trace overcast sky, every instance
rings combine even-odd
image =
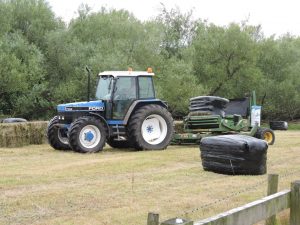
[[[102,6],[108,8],[125,9],[133,13],[138,18],[141,20],[145,20],[153,18],[159,13],[160,3],[162,3],[169,9],[173,7],[178,6],[183,13],[191,9],[194,9],[194,18],[201,18],[218,25],[226,25],[232,22],[240,22],[246,19],[249,19],[249,23],[255,25],[261,24],[264,34],[268,36],[276,33],[277,37],[288,32],[294,35],[300,36],[300,1],[294,0],[143,0],[86,0],[47,0],[57,16],[61,17],[64,21],[69,22],[73,18],[77,16],[76,12],[81,3],[87,4],[95,11],[99,10]]]

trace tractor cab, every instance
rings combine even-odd
[[[152,78],[155,73],[136,71],[106,71],[99,74],[99,79],[96,92],[96,99],[104,101],[106,106],[106,118],[114,120],[123,120],[126,114],[133,102],[137,100],[148,100],[155,99],[155,94],[153,82]]]

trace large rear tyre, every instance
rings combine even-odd
[[[113,148],[117,148],[121,149],[126,148],[130,148],[131,146],[130,142],[126,140],[114,140],[114,138],[110,138],[107,140],[107,144],[111,146]]]
[[[135,111],[128,124],[129,138],[131,142],[133,147],[138,150],[160,150],[165,149],[169,145],[173,135],[174,131],[173,123],[173,119],[170,113],[164,107],[157,105],[148,105],[142,107]]]
[[[275,141],[275,135],[273,131],[274,130],[272,130],[268,128],[258,128],[258,129],[255,135],[256,138],[264,140],[269,144],[267,145],[273,145]]]
[[[107,136],[107,131],[104,125],[101,120],[98,119],[90,116],[84,116],[86,117],[81,117],[79,118],[71,124],[69,135],[69,143],[72,149],[75,151],[83,153],[93,153],[98,152],[102,150],[106,140]]]
[[[67,130],[62,128],[60,128],[56,125],[59,123],[58,117],[56,116],[50,120],[47,129],[47,136],[49,144],[55,149],[58,150],[70,150],[71,148],[69,145],[67,134]]]

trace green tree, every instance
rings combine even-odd
[[[156,20],[162,24],[163,28],[163,38],[161,43],[162,53],[166,56],[164,57],[170,58],[174,56],[182,60],[182,50],[189,46],[193,39],[196,32],[197,24],[201,21],[193,20],[193,11],[191,10],[186,13],[182,13],[178,7],[167,10],[165,6],[166,5],[162,5],[161,11]]]
[[[176,58],[172,58],[165,61],[164,65],[165,65],[159,73],[157,73],[157,79],[158,87],[157,94],[163,99],[167,101],[171,111],[174,116],[185,116],[188,112],[189,100],[191,97],[200,96],[205,94],[207,90],[204,89],[202,85],[197,83],[197,80],[192,71],[192,64]]]
[[[56,29],[59,27],[63,26],[63,23],[57,19],[56,19],[54,14],[47,2],[44,0],[9,0],[4,2],[11,7],[11,12],[13,16],[13,20],[11,20],[11,29],[14,31],[19,31],[25,36],[29,43],[33,43],[42,49],[44,46],[45,36],[48,32]]]
[[[260,70],[256,67],[257,55],[257,41],[256,37],[258,32],[256,27],[250,27],[246,25],[231,24],[227,27],[221,27],[211,24],[201,24],[198,28],[196,37],[193,43],[195,50],[195,56],[193,64],[195,74],[200,82],[209,90],[208,95],[217,95],[229,97],[243,96],[244,93],[253,90],[261,78]]]
[[[272,37],[266,39],[260,43],[260,48],[258,66],[264,75],[259,88],[259,96],[264,109],[264,117],[272,119],[293,119],[299,116],[299,110],[300,106],[299,101],[300,85],[300,81],[298,72],[300,67],[300,45],[299,39],[286,35],[277,40]]]
[[[44,77],[43,65],[44,59],[42,54],[35,46],[30,44],[19,34],[10,34],[3,37],[0,41],[0,81],[1,79],[0,88],[0,100],[1,108],[5,114],[16,115],[22,115],[28,117],[41,116],[43,109],[48,106],[43,103],[42,96],[46,88]]]

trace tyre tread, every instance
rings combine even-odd
[[[70,150],[71,148],[70,146],[60,142],[57,135],[58,130],[55,126],[59,121],[57,116],[54,116],[49,122],[47,128],[47,138],[49,143],[54,149],[59,150]]]
[[[174,132],[173,118],[166,108],[154,104],[150,104],[150,105],[143,106],[135,111],[135,112],[130,119],[128,129],[129,137],[131,144],[135,149],[140,150],[158,150],[165,149],[168,145],[170,142]],[[170,120],[165,122],[170,123],[171,123],[170,129],[171,135],[169,132],[167,135],[167,140],[162,141],[167,143],[163,145],[161,145],[162,143],[159,144],[155,146],[149,146],[145,145],[141,135],[140,134],[140,128],[141,118],[144,118],[147,113],[152,111],[156,111],[161,113],[166,118]]]

